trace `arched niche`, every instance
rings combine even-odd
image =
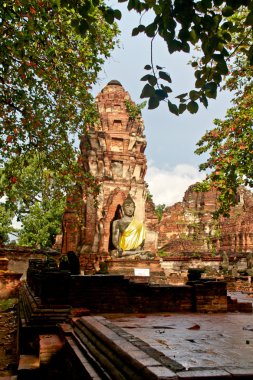
[[[111,247],[111,226],[113,221],[120,216],[120,206],[122,205],[128,194],[128,192],[123,191],[118,187],[112,191],[107,200],[106,204],[104,208],[104,224],[103,222],[104,228],[104,233],[101,242],[100,252],[108,252],[109,247]]]

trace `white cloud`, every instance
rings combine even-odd
[[[146,177],[146,180],[149,186],[149,190],[153,197],[155,204],[162,204],[171,205],[182,200],[185,192],[190,185],[202,180],[204,178],[204,174],[199,172],[197,168],[193,166],[186,164],[180,164],[176,165],[173,169],[160,169],[152,165],[152,163],[148,165],[148,169]]]

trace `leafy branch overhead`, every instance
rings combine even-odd
[[[238,201],[238,189],[242,185],[253,188],[253,132],[252,128],[253,112],[253,69],[246,58],[243,49],[238,49],[236,55],[230,65],[230,74],[226,82],[226,88],[234,93],[233,107],[228,110],[224,120],[215,120],[213,129],[206,132],[198,143],[197,154],[208,153],[207,161],[200,165],[201,170],[208,171],[208,175],[202,187],[210,188],[214,187],[218,190],[219,198],[219,211],[215,214],[228,214],[231,206],[235,205]],[[236,34],[232,36],[232,43],[237,47],[241,37]],[[252,37],[244,35],[244,47],[248,46],[252,42]],[[242,15],[237,13],[237,22],[240,23]]]
[[[24,165],[33,154],[40,154],[40,164],[48,169],[61,171],[64,166],[65,171],[71,173],[71,165],[77,158],[77,144],[78,138],[86,133],[86,126],[94,122],[97,116],[90,90],[92,85],[96,80],[103,63],[108,56],[115,43],[117,28],[110,20],[120,16],[117,11],[113,12],[113,17],[109,17],[110,9],[101,1],[88,2],[78,1],[75,7],[68,1],[28,0],[9,0],[0,3],[0,32],[1,36],[0,45],[0,121],[1,125],[0,146],[1,153],[0,160],[0,167],[5,167],[10,160],[18,166],[19,158]],[[10,167],[8,167],[9,185],[13,183]],[[17,171],[15,177],[15,184],[20,180]]]
[[[209,156],[206,162],[200,165],[200,169],[205,171],[208,170],[208,175],[206,181],[201,185],[208,188],[215,187],[219,193],[219,202],[220,206],[217,214],[223,214],[228,215],[230,207],[234,205],[238,202],[238,190],[241,185],[245,185],[251,188],[253,187],[253,132],[252,128],[253,110],[253,97],[252,68],[240,73],[249,79],[248,84],[234,101],[234,107],[228,110],[224,120],[215,120],[215,127],[211,130],[206,132],[198,143],[198,148],[195,153],[200,154],[208,152]],[[238,84],[233,79],[233,87]]]
[[[140,23],[132,32],[133,37],[143,32],[151,41],[151,63],[144,68],[149,72],[141,80],[146,82],[140,97],[149,99],[148,108],[153,109],[158,107],[161,101],[167,101],[169,110],[177,116],[187,110],[193,114],[197,112],[200,104],[208,107],[208,99],[217,97],[217,91],[221,84],[224,76],[229,75],[229,63],[239,48],[250,64],[253,64],[252,28],[253,22],[253,0],[208,0],[192,1],[176,0],[172,1],[166,0],[150,1],[128,0],[128,8],[137,12],[142,16],[149,11],[155,12],[152,22],[147,25],[142,24],[144,17],[140,18]],[[172,100],[171,76],[161,67],[154,64],[154,58],[152,48],[153,41],[159,35],[166,43],[170,54],[177,52],[192,53],[192,48],[198,48],[198,59],[192,60],[192,66],[195,71],[195,89],[176,96],[176,102]],[[231,43],[232,37],[235,33],[240,37],[235,45]],[[239,24],[233,16],[241,12],[241,20]],[[245,46],[244,42],[248,35],[252,41]],[[118,0],[123,3],[127,0]]]

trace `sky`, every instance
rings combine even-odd
[[[147,146],[145,153],[148,161],[148,170],[146,176],[146,180],[155,203],[170,205],[182,200],[184,193],[190,185],[204,178],[204,173],[199,173],[198,166],[205,159],[194,154],[197,142],[206,131],[212,128],[214,118],[224,118],[227,109],[231,106],[231,94],[224,92],[219,93],[216,100],[211,100],[208,109],[200,108],[197,114],[192,115],[187,112],[179,116],[171,114],[165,102],[154,110],[143,109],[142,116],[144,121]],[[106,62],[99,76],[98,82],[92,90],[95,97],[109,81],[115,79],[120,81],[135,103],[139,104],[145,99],[140,99],[140,94],[145,82],[139,80],[148,72],[144,68],[145,64],[150,64],[150,39],[141,34],[136,37],[131,37],[132,29],[139,24],[139,16],[132,12],[127,12],[125,4],[111,3],[112,7],[121,9],[123,16],[119,23],[120,33],[118,46]],[[160,39],[156,39],[154,45],[154,63],[162,67],[172,76],[173,97],[185,92],[194,88],[194,71],[188,63],[191,56],[184,53],[169,54],[164,42]]]

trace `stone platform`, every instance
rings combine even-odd
[[[137,259],[129,259],[126,257],[121,258],[115,258],[109,259],[105,261],[108,267],[108,273],[114,275],[122,275],[126,278],[130,279],[137,282],[142,282],[140,281],[151,283],[166,283],[166,278],[164,270],[161,266],[159,258],[149,259],[151,260],[135,258]],[[135,270],[142,270],[143,274],[147,269],[150,275],[146,276],[145,275],[139,276],[135,274]],[[142,279],[139,277],[143,277]]]
[[[65,342],[65,371],[69,380],[96,379],[126,380],[130,379],[141,380],[145,379],[156,380],[198,380],[253,379],[253,361],[251,341],[253,337],[252,330],[246,331],[241,335],[243,324],[247,325],[251,320],[249,315],[226,314],[213,316],[207,316],[192,314],[178,315],[155,315],[129,316],[125,315],[109,317],[83,317],[74,321],[72,325],[61,324],[62,336]],[[246,346],[244,340],[249,342]]]

